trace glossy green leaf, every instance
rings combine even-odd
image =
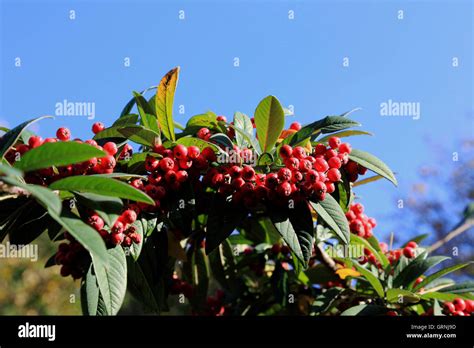
[[[351,154],[350,152],[349,157],[352,161],[356,162],[370,170],[382,176],[393,183],[396,187],[398,184],[397,180],[394,174],[387,165],[375,156],[367,152],[355,149],[352,149]]]
[[[54,118],[51,116],[44,116],[37,118],[28,120],[24,122],[12,129],[8,131],[1,137],[0,142],[0,158],[2,158],[5,154],[17,141],[23,131],[30,125],[42,119],[47,118]]]
[[[433,281],[447,274],[454,272],[474,263],[472,262],[466,262],[468,263],[459,264],[439,270],[439,271],[432,274],[423,279],[423,281],[414,287],[414,291],[418,290],[418,289],[422,288]]]
[[[334,137],[342,138],[347,137],[359,135],[367,135],[372,136],[373,134],[369,132],[365,131],[357,130],[346,130],[348,131],[343,131],[331,134],[324,137],[320,139],[318,139],[318,142],[328,142],[329,138]]]
[[[270,152],[273,148],[280,135],[280,134],[284,127],[285,116],[281,105],[277,98],[273,96],[268,96],[260,102],[255,111],[254,116],[258,138],[261,149],[264,152]]]
[[[391,288],[393,289],[388,289],[387,292],[386,297],[388,302],[392,303],[403,304],[411,303],[415,303],[419,302],[420,298],[419,296],[407,290],[401,289]]]
[[[401,286],[406,286],[415,280],[422,275],[428,270],[443,261],[449,259],[449,257],[443,256],[435,256],[424,259],[424,252],[414,259],[396,276],[393,281],[393,287],[397,288]]]
[[[250,118],[246,115],[240,112],[236,112],[234,115],[234,126],[251,135],[253,134],[253,125]],[[248,146],[249,144],[248,140],[245,138],[241,132],[236,132],[235,137],[237,145],[242,148],[243,147]]]
[[[50,185],[50,188],[54,190],[60,190],[93,193],[106,196],[122,198],[154,205],[154,200],[144,193],[128,184],[111,178],[103,177],[99,175],[95,175],[91,176],[75,176],[69,177],[56,181]]]
[[[173,114],[173,109],[174,97],[178,81],[180,67],[176,67],[167,73],[161,80],[157,90],[155,101],[155,106],[156,114],[158,118],[159,126],[167,140],[176,141],[172,112]]]
[[[322,219],[336,234],[343,243],[348,244],[350,240],[350,232],[347,220],[344,213],[342,209],[336,200],[330,195],[326,195],[324,200],[319,202],[309,202],[318,215],[318,219]]]
[[[370,284],[374,290],[375,290],[379,297],[383,298],[385,294],[383,288],[383,287],[378,278],[371,272],[357,263],[353,263],[356,268],[362,275]]]
[[[14,167],[27,172],[54,166],[58,167],[83,162],[92,158],[101,157],[106,157],[106,153],[91,145],[84,143],[79,143],[72,141],[68,142],[60,142],[46,143],[39,147],[32,149],[21,156],[19,161],[15,162]]]

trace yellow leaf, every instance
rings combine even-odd
[[[339,277],[344,280],[345,278],[349,276],[353,277],[357,277],[361,275],[358,271],[354,270],[351,268],[343,268],[339,269],[334,273],[338,274]]]
[[[157,90],[155,104],[156,114],[159,122],[159,126],[166,138],[169,140],[175,141],[174,123],[172,115],[174,98],[175,91],[177,86],[180,68],[176,67],[167,73],[161,80]]]

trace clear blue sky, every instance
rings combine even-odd
[[[389,215],[396,209],[395,200],[403,197],[416,178],[418,168],[444,157],[448,170],[457,164],[450,160],[461,138],[473,135],[473,6],[471,1],[211,1],[41,1],[1,0],[1,17],[0,124],[11,126],[30,118],[55,112],[55,104],[66,99],[73,102],[96,102],[96,119],[110,125],[131,96],[132,90],[139,90],[158,83],[162,75],[175,66],[181,66],[181,75],[175,105],[185,105],[185,115],[175,114],[180,123],[193,115],[209,110],[231,117],[236,110],[251,114],[261,98],[274,93],[285,106],[294,105],[296,117],[288,120],[288,124],[295,119],[303,123],[358,107],[363,109],[352,115],[365,129],[375,133],[374,137],[349,138],[354,147],[371,151],[383,159],[398,174],[399,190],[387,182],[378,182],[358,190],[369,213],[381,222],[377,234],[389,233],[393,225]],[[83,117],[58,117],[54,120],[44,120],[37,130],[43,136],[52,136],[56,128],[63,125],[72,128],[73,136],[87,137],[93,121]],[[418,121],[408,117],[384,117],[380,115],[380,103],[390,100],[402,102],[420,102],[421,117]],[[443,146],[445,152],[435,156],[426,139],[430,139]],[[130,58],[131,67],[124,67],[125,56]],[[349,67],[343,67],[343,57],[349,57]],[[458,57],[459,67],[452,67],[453,57]],[[21,58],[21,67],[15,67],[15,57]],[[240,58],[240,67],[234,67],[234,57]],[[70,10],[75,11],[76,19],[69,19]],[[179,20],[180,9],[184,11],[185,19]],[[290,9],[294,12],[294,20],[288,18]],[[404,19],[398,19],[399,10],[403,11]]]

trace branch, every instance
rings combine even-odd
[[[432,245],[428,248],[427,249],[428,252],[431,252],[439,248],[451,240],[464,232],[473,226],[474,226],[474,219],[465,219],[460,225],[450,232],[443,238]]]
[[[338,270],[337,264],[324,250],[322,246],[322,244],[317,244],[316,247],[316,259],[335,272]]]

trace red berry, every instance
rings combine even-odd
[[[323,144],[317,144],[315,148],[315,152],[314,150],[315,155],[324,155],[327,149],[325,145]]]
[[[418,244],[416,242],[412,241],[411,241],[407,243],[406,246],[407,247],[413,248],[417,248],[418,246]]]
[[[293,150],[291,146],[287,145],[282,145],[279,151],[280,156],[284,159],[291,157],[292,155]]]
[[[175,165],[175,163],[172,158],[166,157],[160,160],[159,161],[159,168],[165,173],[173,169]]]
[[[202,157],[203,155],[205,159],[206,158],[209,162],[215,162],[217,159],[216,155],[214,151],[211,147],[205,147],[202,152]]]
[[[297,170],[299,167],[299,161],[298,159],[294,157],[290,157],[290,158],[285,159],[284,163],[286,167],[293,171],[293,170]]]
[[[335,168],[331,168],[327,173],[327,178],[332,182],[339,182],[341,179],[341,174],[338,169]]]
[[[228,169],[228,173],[231,177],[232,178],[237,178],[241,176],[242,172],[242,168],[238,166],[233,166]]]
[[[292,174],[291,170],[285,167],[279,170],[277,176],[278,174],[278,178],[282,181],[289,181],[291,180]]]
[[[109,155],[100,159],[100,164],[101,168],[106,169],[112,169],[115,167],[116,163],[116,161],[114,157]]]
[[[204,140],[207,140],[210,135],[210,130],[207,128],[204,127],[200,129],[199,130],[197,133],[197,137]]]
[[[132,233],[130,236],[130,237],[134,243],[139,244],[141,241],[141,235],[137,233]]]
[[[408,258],[413,258],[415,256],[415,252],[414,248],[406,247],[403,250],[403,255]]]
[[[361,175],[365,175],[367,171],[367,168],[364,167],[360,165],[358,167],[358,174]]]
[[[67,128],[62,127],[57,130],[56,135],[57,138],[62,141],[69,141],[71,136],[71,133],[69,129]]]
[[[454,305],[456,310],[459,311],[464,311],[466,309],[466,305],[465,301],[461,298],[456,298],[455,300],[454,298],[453,305]]]
[[[325,184],[321,181],[316,181],[318,182],[314,183],[313,188],[317,194],[327,193],[327,188]]]
[[[181,183],[186,181],[188,178],[188,172],[184,171],[185,170],[181,170],[177,172],[176,173],[176,177],[177,181]]]
[[[42,138],[38,136],[31,136],[28,141],[29,148],[32,149],[41,146],[43,142]]]
[[[275,188],[277,186],[278,182],[278,175],[275,173],[268,173],[265,179],[265,186],[271,189]],[[291,176],[291,172],[290,170],[290,174]]]
[[[97,122],[93,124],[92,128],[92,132],[95,134],[96,134],[104,130],[105,128],[104,124],[100,122]]]
[[[363,214],[364,210],[364,206],[360,203],[354,203],[356,204],[352,204],[350,208],[355,214]]]
[[[343,143],[339,145],[339,149],[338,147],[340,153],[349,153],[347,154],[351,153],[352,148],[351,147],[349,143]]]
[[[341,145],[341,142],[340,138],[336,137],[330,137],[328,141],[329,146],[333,149],[338,149],[339,145]]]
[[[112,234],[122,234],[124,230],[124,226],[122,222],[120,221],[116,221],[114,225],[112,226],[111,230]]]
[[[217,116],[216,119],[218,121],[227,122],[227,120],[225,116],[219,115],[221,116]]]
[[[126,211],[122,213],[121,218],[122,221],[126,224],[130,224],[136,221],[137,217],[137,215],[135,211],[131,209],[127,209]]]
[[[338,153],[334,150],[330,149],[325,152],[324,156],[326,160],[329,160],[330,158],[337,157]]]
[[[298,159],[302,159],[306,157],[306,152],[304,148],[300,146],[298,146],[293,149],[292,156],[296,157]]]
[[[59,141],[55,138],[46,138],[43,143],[53,143]]]
[[[326,182],[325,184],[327,188],[327,193],[330,194],[334,192],[335,191],[335,187],[334,183],[330,182]]]
[[[124,234],[122,233],[117,233],[115,234],[111,234],[109,238],[110,238],[110,242],[114,245],[118,245],[122,243],[124,239]]]
[[[255,179],[255,170],[250,166],[244,166],[241,173],[243,179],[247,181],[251,181]]]
[[[298,131],[302,128],[301,124],[298,122],[295,122],[291,123],[291,124],[289,128],[290,129]]]
[[[456,311],[454,304],[451,302],[445,302],[444,305],[444,311],[448,313],[452,313]]]
[[[104,144],[103,149],[105,151],[110,155],[113,156],[117,153],[118,149],[117,150],[117,145],[113,142],[108,142]]]
[[[462,311],[455,311],[453,314],[453,316],[465,316],[465,313]]]
[[[395,311],[389,311],[385,314],[388,316],[398,316],[398,313]]]
[[[423,278],[421,277],[419,277],[415,280],[414,285],[415,286],[416,286],[422,282],[423,280]]]
[[[88,217],[87,221],[90,226],[91,226],[98,231],[100,231],[104,226],[104,222],[102,218],[101,218],[97,215],[93,215],[89,217]]]
[[[328,164],[330,168],[340,169],[342,165],[342,163],[339,157],[332,157],[328,160]]]
[[[328,170],[329,166],[327,162],[322,158],[317,158],[314,164],[314,168],[319,172],[325,172]]]
[[[290,196],[292,191],[292,188],[289,182],[284,182],[280,184],[277,189],[279,194],[286,197]]]
[[[174,156],[179,159],[185,159],[187,156],[188,150],[184,145],[180,144],[177,144],[173,150],[173,152]]]
[[[189,146],[187,149],[187,154],[190,159],[197,159],[200,154],[200,149],[196,146]]]

